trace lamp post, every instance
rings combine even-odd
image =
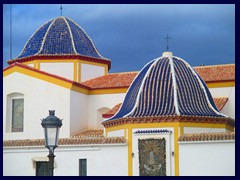
[[[62,126],[62,120],[55,116],[55,110],[49,110],[49,116],[44,119],[43,119],[41,124],[44,129],[45,143],[45,148],[46,146],[49,150],[49,156],[48,154],[49,162],[49,176],[53,176],[54,162],[54,156],[55,158],[54,151],[54,150],[57,146],[58,148],[58,139],[60,127]]]

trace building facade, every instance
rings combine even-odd
[[[234,175],[235,163],[233,156],[235,143],[234,129],[235,125],[235,64],[210,66],[192,67],[184,60],[175,56],[170,52],[164,52],[161,57],[149,62],[138,72],[116,73],[109,75],[108,71],[111,67],[111,61],[100,54],[91,39],[83,29],[71,19],[62,16],[49,21],[39,28],[30,38],[19,55],[14,59],[8,61],[9,66],[3,70],[3,134],[4,138],[3,147],[3,175],[47,175],[47,150],[44,146],[43,133],[40,120],[46,117],[49,110],[54,109],[58,117],[62,119],[63,125],[60,131],[59,146],[56,150],[54,175],[70,176],[87,175],[91,176],[102,175],[136,176],[141,175],[177,176],[182,175],[199,175],[197,168],[193,166],[191,171],[187,169],[190,156],[192,161],[199,161],[194,158],[195,153],[188,157],[186,156],[199,145],[207,152],[201,156],[209,155],[208,150],[213,147],[231,152],[232,156],[228,160],[230,170],[226,172],[221,170],[226,166],[220,166],[210,175]],[[196,134],[204,134],[205,139],[190,139]],[[215,151],[220,154],[214,158],[218,159],[223,151]],[[194,142],[199,143],[193,147]],[[216,167],[220,164],[216,162]]]

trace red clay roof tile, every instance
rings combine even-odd
[[[229,65],[224,65],[210,66],[206,66],[194,67],[194,68],[202,78],[205,82],[209,82],[224,81],[230,81],[235,80],[235,64],[227,64]]]
[[[179,137],[178,141],[182,142],[197,141],[216,141],[231,140],[235,140],[235,132],[217,132],[213,133],[206,133],[190,134],[184,134]]]
[[[104,119],[105,118],[109,118],[113,116],[119,109],[120,108],[122,103],[120,103],[116,105],[111,109],[107,111],[107,112],[102,115]],[[213,98],[216,105],[219,110],[221,110],[224,106],[228,100],[228,98],[226,97],[221,97],[219,98]]]
[[[129,72],[125,73],[116,73],[103,76],[80,83],[91,88],[92,89],[115,88],[120,88],[129,87],[135,77],[138,73],[139,72]],[[203,79],[206,82],[230,81],[235,81],[235,64],[230,64],[228,65],[207,66],[194,67],[194,68]]]
[[[128,73],[121,73],[111,74],[103,76],[86,81],[81,83],[82,84],[89,87],[93,89],[111,88],[128,88],[137,74],[137,72],[130,72]]]
[[[223,110],[222,109],[226,103],[227,103],[228,99],[227,97],[221,97],[217,98],[213,98],[216,105],[219,110]]]
[[[80,132],[73,134],[75,135],[70,136],[73,138],[75,138],[78,137],[76,138],[83,137],[103,137],[103,130],[88,130]]]
[[[126,139],[123,137],[80,137],[76,138],[60,138],[59,141],[59,145],[87,145],[92,144],[90,145],[99,144],[124,144],[126,143]],[[23,146],[44,146],[45,142],[45,140],[43,139],[27,139],[23,140],[7,140],[3,141],[3,145],[4,147]]]

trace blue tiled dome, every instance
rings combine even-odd
[[[228,117],[225,115],[220,113],[216,106],[210,93],[205,83],[194,69],[184,60],[178,57],[172,56],[171,52],[165,52],[162,57],[155,59],[144,66],[143,68],[136,77],[129,88],[123,103],[119,111],[111,118],[104,121],[106,121],[130,117],[145,117],[168,116],[194,116],[217,117]]]
[[[103,58],[98,52],[95,46],[90,38],[86,33],[80,26],[70,19],[62,16],[49,21],[39,28],[30,38],[27,42],[21,53],[19,54],[17,58],[22,58],[30,56],[39,55],[81,55],[98,58]]]

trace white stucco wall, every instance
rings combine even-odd
[[[180,176],[235,176],[235,141],[229,142],[230,141],[220,142],[206,142],[198,143],[200,142],[190,143],[179,143],[179,170]]]
[[[87,159],[87,176],[128,176],[128,170],[127,145],[101,145],[99,146],[70,146],[66,147],[60,146],[55,150],[55,163],[54,176],[79,176],[79,159]],[[39,148],[35,147],[30,148],[10,149],[4,149],[3,154],[3,176],[35,176],[36,172],[35,166],[34,157],[39,157],[46,158],[48,154],[47,148],[43,147]],[[20,162],[22,163],[15,163]]]
[[[63,125],[60,131],[60,137],[69,137],[69,133],[70,105],[70,91],[67,89],[39,79],[15,72],[3,78],[3,132],[4,140],[24,139],[28,139],[43,138],[43,129],[41,125],[41,119],[46,118],[49,114],[48,110],[55,110],[55,115],[61,119],[63,119]],[[24,95],[24,128],[23,132],[8,132],[6,128],[7,112],[7,95],[14,92],[20,93]],[[7,120],[10,121],[10,119]]]
[[[124,129],[120,129],[122,130],[117,130],[108,132],[107,135],[109,137],[119,137],[124,136]]]
[[[71,91],[70,94],[70,134],[72,135],[76,133],[77,132],[82,131],[88,129],[88,96],[84,94],[79,93],[74,91]]]
[[[118,93],[116,94],[108,94],[94,95],[90,95],[89,98],[89,111],[88,109],[89,118],[88,125],[90,129],[96,129],[97,127],[98,114],[98,110],[105,107],[106,108],[112,109],[113,107],[119,103],[123,102],[124,96],[125,98],[125,93]]]
[[[133,176],[139,176],[139,156],[138,143],[138,139],[143,139],[154,138],[158,139],[161,138],[165,138],[166,142],[166,166],[167,176],[173,176],[174,174],[174,156],[171,155],[171,152],[174,152],[174,128],[169,128],[165,127],[163,128],[144,128],[140,129],[137,128],[132,130],[133,135],[132,136],[132,152],[134,153],[133,162]],[[171,133],[161,133],[151,134],[153,133],[147,134],[133,134],[138,130],[160,130],[162,129],[167,129],[173,132]]]
[[[105,71],[104,67],[93,65],[86,64],[82,63],[81,66],[81,80],[82,82],[85,81],[101,76],[105,75]]]
[[[213,97],[228,97],[228,101],[227,102],[221,111],[222,113],[227,115],[234,119],[235,119],[235,87],[224,87],[222,88],[209,88],[210,91]]]
[[[205,133],[220,132],[227,132],[227,130],[223,128],[214,128],[214,126],[211,128],[204,128],[188,127],[184,127],[184,134],[199,133]]]
[[[74,80],[74,64],[69,62],[67,63],[61,62],[63,63],[41,63],[40,66],[40,70],[51,73],[52,74],[53,74],[66,78],[70,80]]]
[[[31,67],[34,67],[34,64],[30,63],[29,64],[25,64]]]

